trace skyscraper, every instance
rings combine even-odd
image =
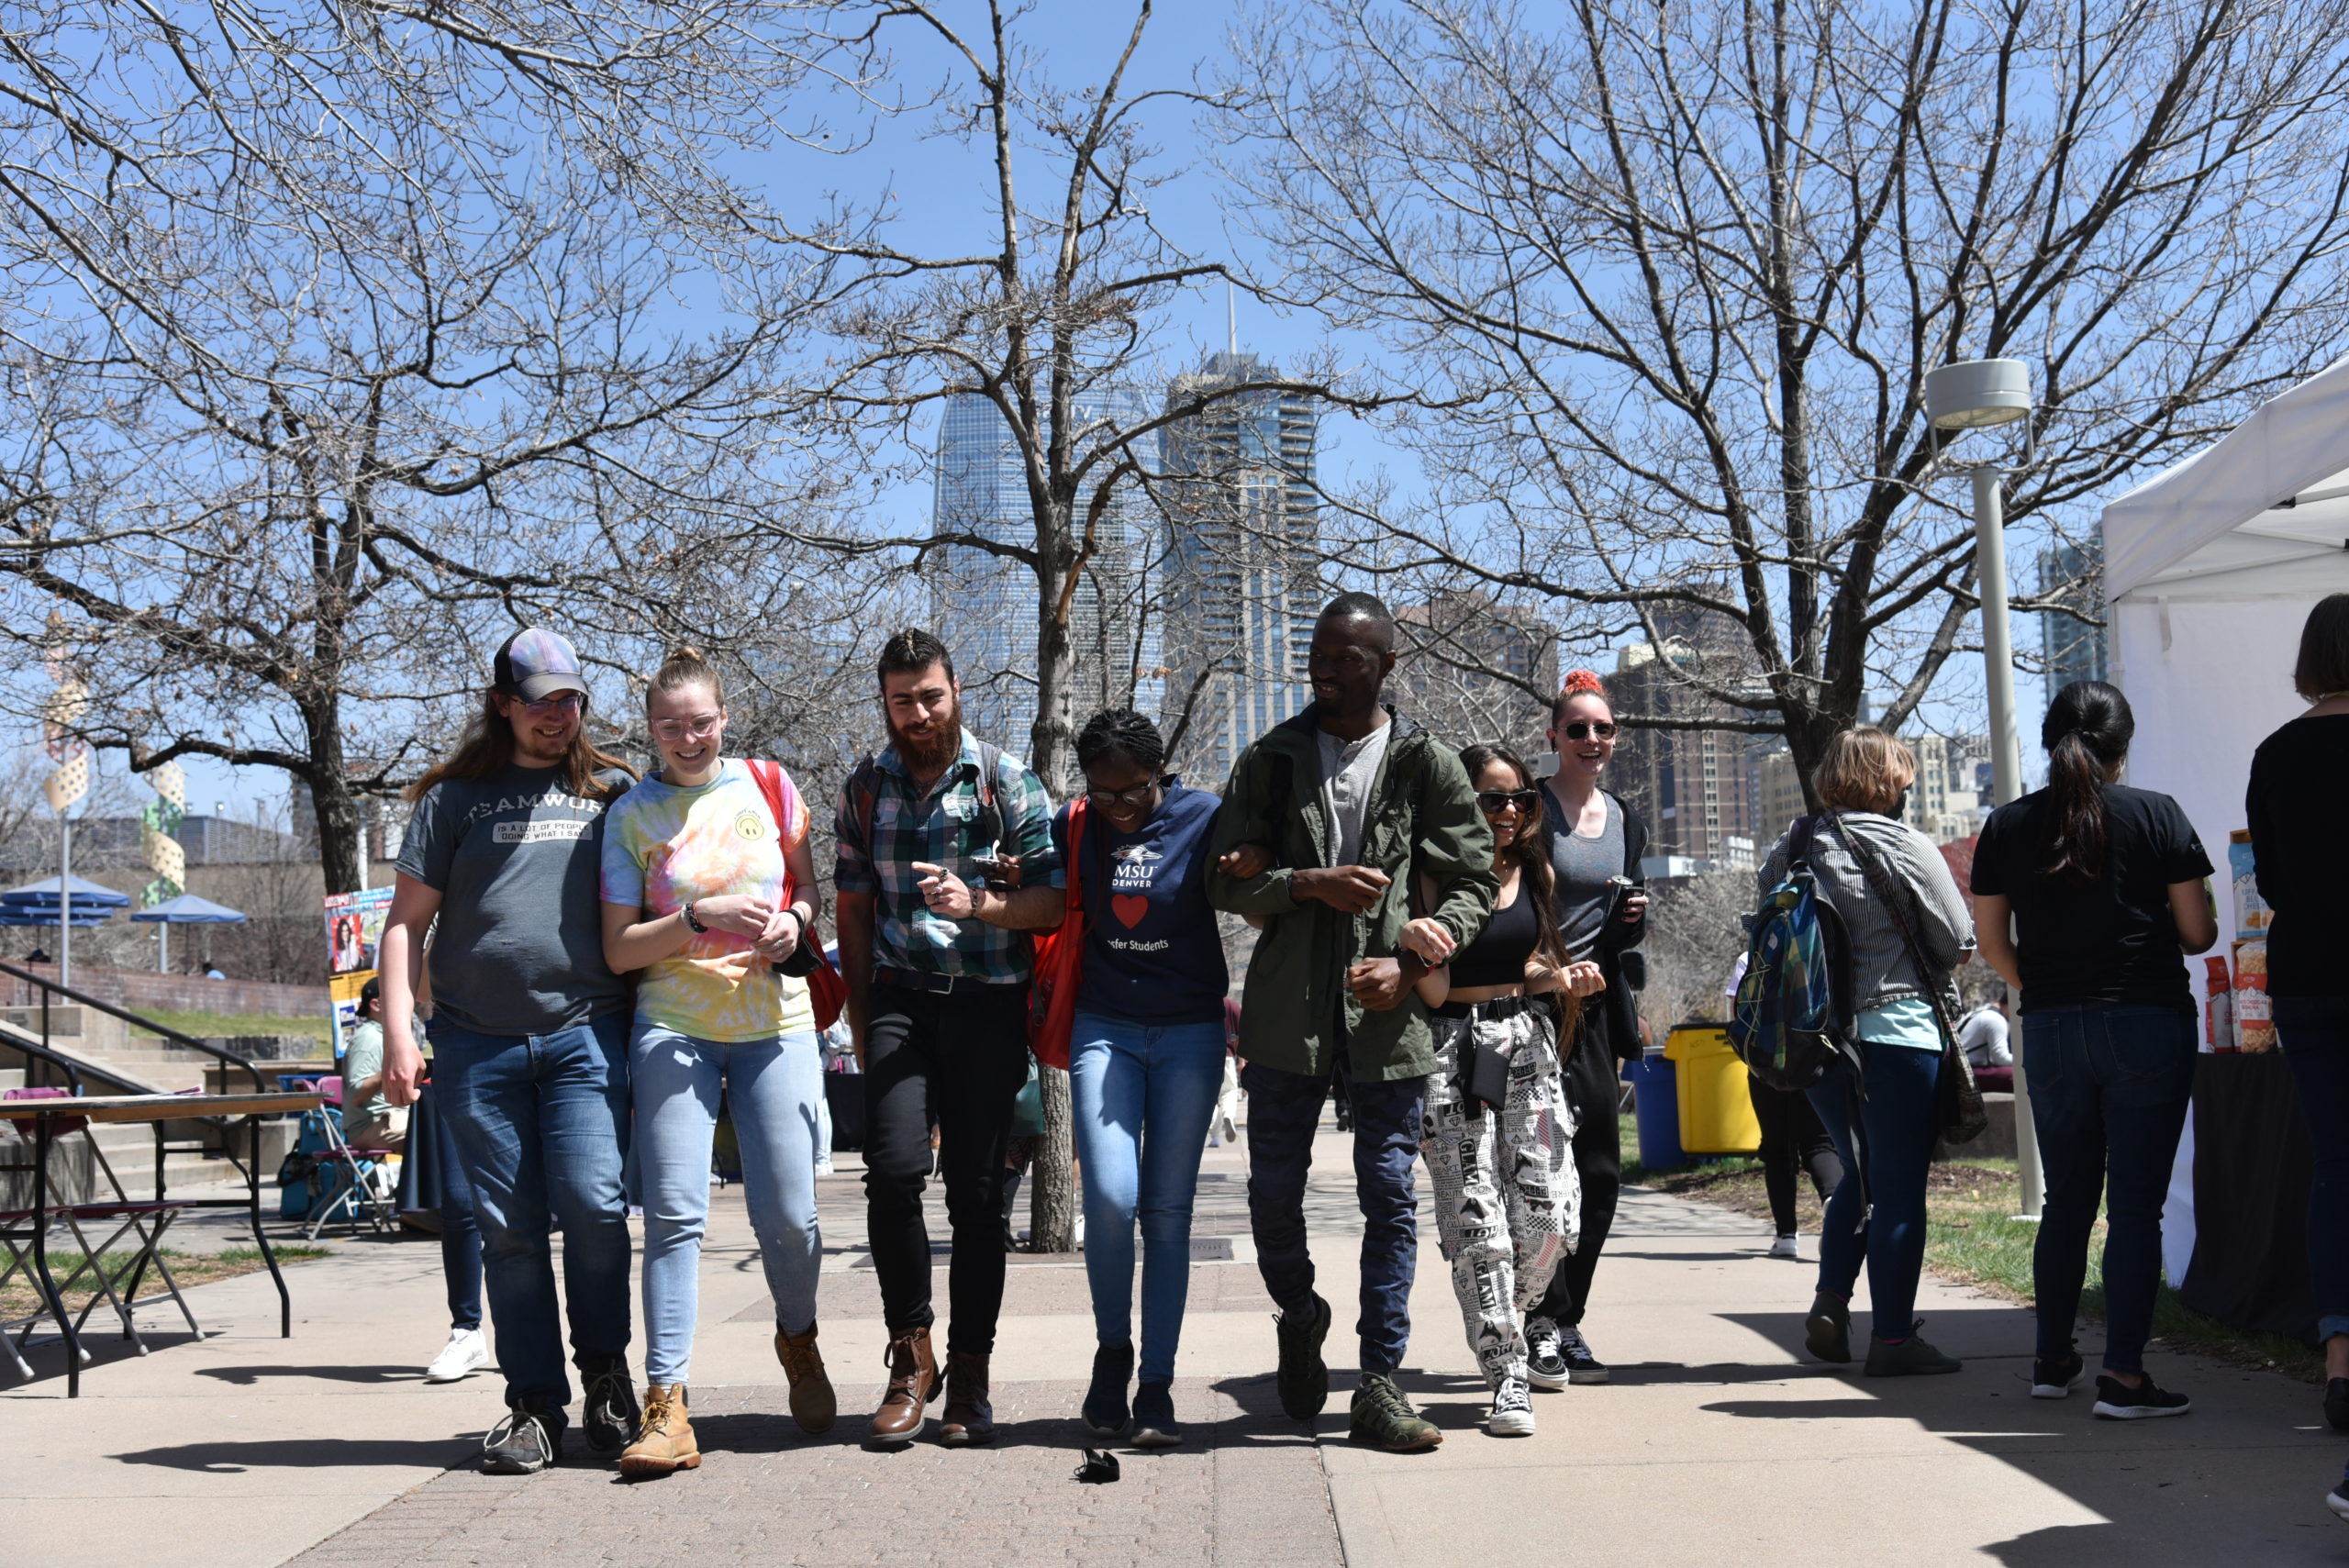
[[[2057,608],[2040,611],[2047,689],[2051,695],[2076,680],[2107,681],[2109,665],[2106,627],[2081,618],[2082,614],[2102,619],[2101,590],[2103,563],[2100,539],[2093,536],[2080,545],[2059,544],[2040,555],[2040,590],[2043,596],[2056,595],[2074,609]]]
[[[1036,714],[1036,672],[1040,608],[1038,580],[1027,564],[973,545],[943,550],[933,590],[938,633],[952,653],[963,689],[965,721],[974,731],[1016,755],[1026,755]],[[1144,612],[1150,534],[1141,486],[1135,483],[1111,502],[1071,606],[1072,718],[1076,724],[1101,706],[1128,702],[1147,713],[1159,702],[1157,639]],[[1036,541],[1034,517],[1020,453],[998,409],[980,395],[959,395],[947,400],[940,427],[933,520],[938,530],[965,532],[1033,550]],[[1151,398],[1139,387],[1105,387],[1081,392],[1074,403],[1079,450],[1142,424],[1154,415]]]
[[[1317,458],[1319,412],[1305,395],[1265,388],[1237,393],[1165,428],[1163,454],[1168,535],[1164,622],[1166,682],[1163,727],[1171,731],[1189,715],[1178,754],[1201,784],[1219,784],[1242,749],[1264,731],[1299,712],[1310,698],[1305,666],[1319,601]],[[1278,373],[1253,355],[1212,353],[1197,372],[1176,378],[1168,390],[1169,411],[1222,387]]]

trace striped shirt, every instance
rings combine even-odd
[[[959,756],[926,791],[915,784],[893,747],[876,753],[874,768],[857,771],[877,780],[868,840],[854,773],[841,792],[835,817],[837,892],[872,895],[875,900],[874,965],[1003,984],[1024,983],[1033,968],[1030,935],[973,918],[956,921],[931,914],[919,892],[916,861],[942,866],[972,884],[981,881],[975,861],[989,852],[994,816],[1003,824],[999,853],[1022,857],[1022,886],[1063,886],[1063,872],[1051,833],[1052,805],[1038,775],[1015,758],[1002,754],[996,769],[994,814],[982,805],[978,745],[966,729]]]

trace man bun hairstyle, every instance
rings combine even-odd
[[[1161,731],[1151,719],[1131,708],[1115,707],[1095,713],[1075,736],[1074,750],[1080,768],[1088,769],[1097,762],[1114,756],[1122,756],[1154,776],[1163,771],[1166,747]]]
[[[2310,611],[2304,625],[2294,672],[2294,684],[2300,696],[2311,702],[2349,692],[2349,594],[2336,593],[2322,599]]]
[[[646,692],[648,709],[653,695],[696,685],[707,685],[715,704],[722,708],[724,705],[722,683],[717,671],[698,650],[690,644],[678,644],[672,648],[649,682]]]
[[[2051,703],[2040,736],[2049,757],[2048,806],[2042,826],[2041,869],[2046,875],[2080,885],[2099,880],[2106,869],[2109,838],[2104,792],[2106,771],[2125,760],[2134,729],[2133,713],[2121,690],[2103,682],[2078,681],[2063,687]]]
[[[1395,652],[1397,639],[1396,622],[1391,611],[1378,596],[1368,593],[1352,592],[1340,595],[1330,602],[1318,618],[1321,620],[1340,620],[1357,619],[1369,622],[1378,630],[1383,652]]]
[[[1576,668],[1566,673],[1559,691],[1552,705],[1552,722],[1553,727],[1563,722],[1566,705],[1576,696],[1592,695],[1603,702],[1609,701],[1603,680],[1597,673],[1586,668]]]
[[[887,675],[917,673],[934,665],[941,667],[950,682],[955,677],[952,661],[947,647],[932,633],[918,628],[904,628],[891,634],[883,645],[876,664],[876,684],[885,682]]]

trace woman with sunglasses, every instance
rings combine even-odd
[[[1618,727],[1598,674],[1581,668],[1568,673],[1553,706],[1549,737],[1558,765],[1545,785],[1541,835],[1547,842],[1553,872],[1558,928],[1568,954],[1596,963],[1605,986],[1598,1004],[1588,1008],[1564,1063],[1565,1093],[1576,1117],[1573,1153],[1581,1190],[1581,1233],[1575,1251],[1559,1266],[1548,1292],[1527,1322],[1530,1375],[1536,1389],[1609,1382],[1609,1370],[1593,1353],[1580,1330],[1597,1263],[1611,1227],[1620,1192],[1619,1062],[1641,1051],[1641,1026],[1631,992],[1643,977],[1642,958],[1630,951],[1642,940],[1647,903],[1642,862],[1648,844],[1644,822],[1620,797],[1600,788],[1600,777],[1614,753]]]
[[[1114,1438],[1131,1425],[1136,1447],[1164,1448],[1182,1441],[1170,1388],[1187,1292],[1193,1196],[1210,1118],[1223,1084],[1228,976],[1219,927],[1206,896],[1208,835],[1219,799],[1163,773],[1164,743],[1155,725],[1138,713],[1119,707],[1093,715],[1077,735],[1074,751],[1087,783],[1081,842],[1071,851],[1072,804],[1054,821],[1055,841],[1087,917],[1070,1050],[1075,1151],[1085,1175],[1085,1262],[1098,1341],[1083,1417],[1097,1437]],[[1136,1370],[1132,1307],[1136,1223],[1142,1236],[1140,1379],[1129,1407],[1128,1385]]]
[[[1497,1437],[1534,1434],[1524,1313],[1544,1293],[1561,1258],[1573,1250],[1578,1225],[1579,1188],[1568,1153],[1575,1118],[1564,1094],[1558,1041],[1574,1038],[1578,998],[1602,987],[1596,963],[1569,962],[1556,922],[1552,868],[1540,828],[1542,798],[1523,762],[1504,748],[1476,744],[1459,754],[1493,835],[1499,891],[1491,917],[1473,941],[1455,950],[1443,928],[1430,918],[1411,921],[1401,940],[1433,966],[1417,986],[1429,1009],[1437,1065],[1427,1080],[1420,1151],[1430,1172],[1441,1248],[1450,1263],[1469,1342],[1493,1397],[1485,1430]],[[1564,993],[1555,1023],[1550,1004],[1531,997]]]
[[[807,985],[778,970],[803,941],[815,943],[818,899],[805,807],[787,774],[779,776],[779,812],[748,763],[723,757],[726,715],[718,675],[694,649],[679,648],[655,673],[646,693],[647,725],[662,764],[610,809],[602,860],[604,949],[615,973],[641,972],[629,1054],[645,1229],[641,1286],[647,1334],[647,1388],[638,1436],[619,1459],[624,1474],[658,1476],[701,1463],[687,1412],[687,1371],[697,1319],[700,1251],[707,1221],[714,1129],[722,1093],[740,1144],[747,1207],[776,1318],[775,1351],[788,1379],[790,1413],[803,1432],[824,1432],[834,1423],[837,1401],[816,1345],[820,1241],[815,1197],[814,1139],[823,1072]]]

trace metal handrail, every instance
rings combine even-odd
[[[56,1053],[43,1045],[36,1045],[9,1037],[0,1036],[0,1050],[17,1052],[30,1061],[41,1062],[61,1072],[72,1095],[78,1096],[83,1094],[78,1068],[71,1059]]]
[[[243,1069],[251,1078],[255,1093],[267,1092],[262,1076],[254,1062],[196,1038],[159,1024],[150,1019],[10,963],[0,962],[0,973],[17,977],[42,989],[43,1042],[45,1047],[50,1037],[47,1018],[50,995],[54,995],[137,1026],[178,1045],[213,1057],[228,1066]]]

